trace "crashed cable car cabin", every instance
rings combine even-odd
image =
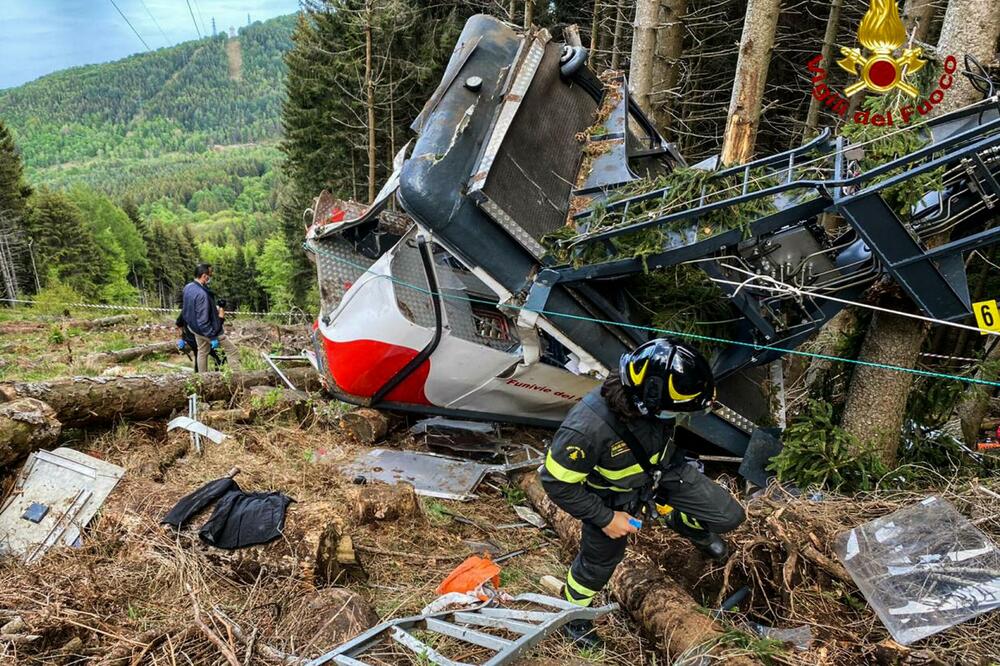
[[[711,350],[721,406],[681,422],[685,438],[741,455],[771,409],[760,388],[764,366],[800,344],[875,281],[886,276],[896,282],[925,316],[952,323],[972,316],[963,254],[1000,241],[1000,228],[988,227],[1000,194],[1000,115],[991,80],[967,58],[966,77],[984,94],[984,101],[912,128],[926,139],[919,149],[867,170],[862,169],[864,149],[826,132],[798,148],[731,168],[719,168],[712,159],[688,169],[705,172],[703,196],[671,205],[670,173],[687,165],[630,100],[623,76],[612,73],[599,78],[587,69],[585,48],[553,42],[546,30],[523,32],[491,17],[475,16],[467,22],[439,86],[412,125],[418,137],[397,155],[392,176],[369,207],[340,201],[325,192],[315,201],[306,246],[317,266],[322,304],[314,335],[320,373],[332,395],[351,403],[459,417],[554,426],[578,400],[617,367],[619,355],[657,334],[635,326],[640,308],[628,287],[650,272],[687,265],[705,273],[731,312],[731,335]],[[894,186],[922,174],[939,174],[941,185],[903,213],[885,201]],[[656,231],[657,246],[636,257],[622,240]],[[704,224],[748,209],[760,211],[739,229]],[[927,244],[946,232],[947,243]]]

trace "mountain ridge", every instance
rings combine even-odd
[[[241,28],[236,38],[221,34],[123,58],[113,62],[74,67],[49,74],[17,87],[0,90],[0,118],[12,129],[29,172],[43,174],[47,168],[104,159],[147,159],[175,152],[201,153],[216,145],[272,143],[281,137],[280,113],[284,98],[284,54],[290,47],[295,21],[294,13]],[[238,39],[241,62],[239,76],[232,77],[231,44]]]

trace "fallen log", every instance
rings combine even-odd
[[[177,352],[177,343],[173,341],[166,341],[139,346],[117,351],[95,353],[87,356],[85,362],[92,365],[114,365],[148,357],[152,355]]]
[[[78,377],[41,382],[17,382],[0,384],[0,400],[9,402],[22,398],[35,398],[51,406],[62,425],[74,427],[105,424],[121,419],[142,420],[163,417],[187,405],[187,395],[196,391],[202,401],[228,400],[237,392],[255,386],[280,384],[281,380],[271,371],[253,371],[228,376],[219,372],[197,374],[143,375],[124,377]],[[297,385],[316,388],[319,384],[317,375],[311,367],[288,370],[287,374]]]
[[[211,427],[218,429],[228,426],[252,421],[254,417],[252,410],[245,408],[234,408],[232,409],[210,410],[198,413],[198,420]]]
[[[20,398],[12,401],[0,403],[0,468],[17,461],[33,451],[54,445],[61,431],[61,426],[53,409],[42,401],[31,398]]]
[[[724,632],[679,584],[659,571],[648,561],[630,551],[616,571],[609,584],[612,595],[633,617],[669,658],[675,658],[683,653],[721,656],[724,649],[722,642]],[[535,472],[521,475],[517,482],[535,508],[553,527],[567,551],[575,552],[579,549],[580,523],[555,506],[547,496]],[[730,666],[751,666],[761,663],[748,657],[726,655],[724,663]]]
[[[94,319],[71,320],[65,323],[69,326],[81,328],[85,330],[96,328],[104,328],[131,321],[136,319],[135,315],[129,314],[121,314],[112,316]]]

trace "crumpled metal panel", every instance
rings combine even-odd
[[[541,464],[541,458],[510,465],[490,465],[429,453],[392,450],[378,448],[367,451],[353,461],[342,466],[341,473],[350,477],[362,476],[368,481],[379,481],[392,485],[402,482],[412,484],[417,494],[430,497],[459,500],[470,500],[476,497],[474,491],[488,473],[504,473]]]
[[[52,451],[39,451],[31,454],[18,475],[10,495],[0,510],[0,553],[21,556],[27,565],[33,562],[54,546],[73,546],[78,544],[82,530],[90,521],[124,474],[125,469],[68,448],[59,448]],[[33,503],[43,505],[49,509],[40,521],[36,522],[23,517]]]

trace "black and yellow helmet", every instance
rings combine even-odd
[[[650,341],[621,357],[619,371],[625,392],[633,401],[641,414],[661,418],[671,418],[671,413],[700,411],[710,408],[715,398],[716,392],[715,382],[709,363],[697,350],[685,344],[660,338]]]

